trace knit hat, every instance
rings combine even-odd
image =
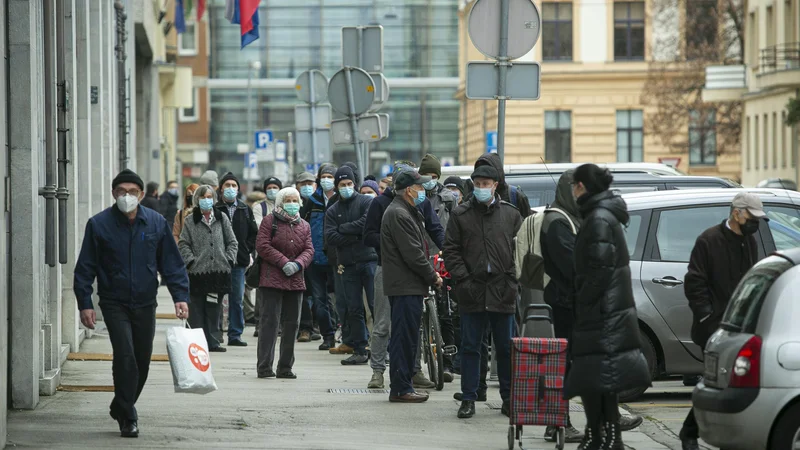
[[[275,204],[276,207],[282,207],[284,200],[287,196],[294,195],[303,202],[299,192],[294,186],[289,186],[281,189],[278,193],[276,197]]]
[[[345,165],[344,165],[338,169],[335,174],[334,178],[334,182],[337,189],[340,181],[345,180],[349,180],[355,182],[355,177],[353,172],[351,168]]]
[[[379,187],[377,182],[373,180],[367,180],[362,183],[361,188],[367,187],[371,188],[377,195],[379,192]]]
[[[275,177],[269,177],[264,181],[263,188],[265,192],[267,190],[267,186],[271,184],[277,185],[279,189],[283,189],[283,185],[280,179],[279,179]]]
[[[144,183],[142,179],[134,172],[129,169],[124,169],[113,179],[112,184],[112,189],[115,189],[119,184],[124,183],[133,183],[139,186],[140,190],[144,191]]]
[[[217,172],[212,170],[208,170],[200,177],[200,185],[219,186],[219,180]]]
[[[464,181],[458,176],[450,176],[444,181],[443,185],[446,187],[455,187],[460,190],[463,195],[464,191]]]
[[[482,165],[477,167],[471,175],[471,179],[481,178],[485,178],[490,179],[494,181],[499,181],[499,175],[497,171],[494,167],[487,165]]]
[[[377,181],[376,177],[373,175],[368,175],[364,177],[364,181],[368,181],[372,180],[373,181]]]
[[[320,167],[318,172],[317,179],[321,179],[322,175],[327,174],[334,176],[337,170],[337,166],[333,164],[329,163],[323,163]]]
[[[225,184],[225,182],[231,180],[236,182],[238,187],[240,188],[240,183],[237,177],[231,172],[227,172],[220,180],[220,182],[219,186],[221,186]]]
[[[361,184],[360,172],[356,164],[352,162],[347,162],[342,165],[348,167],[352,170],[353,176],[353,180],[354,182],[357,186]],[[338,182],[338,177],[337,179],[337,184]]]
[[[441,176],[441,163],[435,156],[430,154],[426,154],[423,158],[420,165],[419,169],[419,173],[424,175],[427,174],[434,174],[440,178]]]

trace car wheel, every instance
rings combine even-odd
[[[648,335],[640,329],[641,350],[647,362],[648,368],[650,374],[651,380],[654,380],[657,375],[658,363],[655,347]],[[632,402],[639,398],[650,386],[645,386],[626,390],[619,392],[619,401],[622,403]]]
[[[800,443],[800,402],[791,407],[783,413],[773,429],[770,439],[770,448],[779,449],[792,449],[797,448]]]

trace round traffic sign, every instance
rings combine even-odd
[[[312,69],[304,72],[299,75],[296,80],[296,93],[298,98],[303,102],[313,104],[323,102],[327,99],[328,81],[324,74],[320,70]],[[311,87],[313,83],[314,94],[312,98]]]
[[[332,108],[339,112],[348,116],[362,114],[368,111],[373,103],[375,98],[375,85],[371,76],[365,71],[359,68],[349,67],[345,67],[336,73],[330,80],[328,88],[328,97]],[[353,101],[352,111],[348,102],[348,91],[347,74],[348,70],[350,75]]]
[[[541,19],[538,8],[531,0],[508,0],[508,40],[506,56],[513,60],[523,56],[532,50],[540,35]],[[493,59],[497,59],[500,55],[501,0],[478,0],[473,6],[469,16],[468,25],[468,32],[473,43],[480,52]]]

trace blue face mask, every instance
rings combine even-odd
[[[169,193],[174,196],[178,196],[178,189],[176,188],[172,188],[168,190]]]
[[[332,179],[328,178],[325,178],[321,179],[320,183],[324,191],[327,192],[331,191],[334,187],[334,183]]]
[[[213,207],[213,199],[211,198],[203,198],[199,200],[198,204],[201,210],[206,211],[210,211]]]
[[[223,194],[224,198],[228,201],[232,201],[236,199],[238,192],[239,191],[235,188],[229,187],[224,189]]]
[[[455,203],[458,204],[459,202],[460,194],[457,192],[453,192],[451,191],[455,199]]]
[[[353,187],[344,187],[339,189],[340,196],[344,199],[348,199],[352,197],[354,195],[355,191]]]
[[[278,189],[268,189],[266,192],[267,199],[271,201],[274,201],[276,198],[279,191]]]
[[[302,197],[304,198],[308,198],[312,196],[314,192],[314,187],[310,185],[301,186],[301,187],[299,191]]]
[[[423,186],[426,191],[430,191],[434,189],[437,185],[437,180],[432,180],[423,184]]]
[[[485,203],[490,201],[493,197],[492,188],[477,188],[477,186],[474,190],[474,195],[479,202]]]
[[[415,206],[417,206],[423,203],[426,199],[426,194],[425,190],[421,190],[416,192],[416,198],[414,198],[414,202]]]
[[[299,212],[300,208],[300,204],[298,203],[285,203],[282,207],[286,213],[290,215],[291,216],[296,216]]]

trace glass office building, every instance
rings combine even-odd
[[[453,158],[458,156],[458,127],[459,103],[454,98],[458,81],[458,33],[457,0],[262,0],[259,12],[261,38],[240,51],[239,27],[226,22],[224,0],[209,2],[209,61],[211,166],[239,172],[245,162],[243,156],[236,153],[237,143],[248,142],[248,107],[252,110],[252,122],[256,129],[270,128],[278,139],[285,139],[294,129],[294,106],[300,103],[295,96],[293,80],[306,69],[319,69],[329,78],[341,68],[341,28],[345,26],[379,24],[384,27],[384,75],[389,79],[391,92],[389,102],[380,110],[391,115],[390,138],[370,145],[372,159],[371,172],[377,176],[382,164],[395,159],[419,160],[426,153]],[[334,159],[339,163],[356,158],[351,146],[341,146],[334,149]],[[411,79],[401,87],[391,86],[395,79]],[[258,71],[250,68],[253,61],[259,61],[262,65]],[[271,82],[256,87],[264,78]]]

